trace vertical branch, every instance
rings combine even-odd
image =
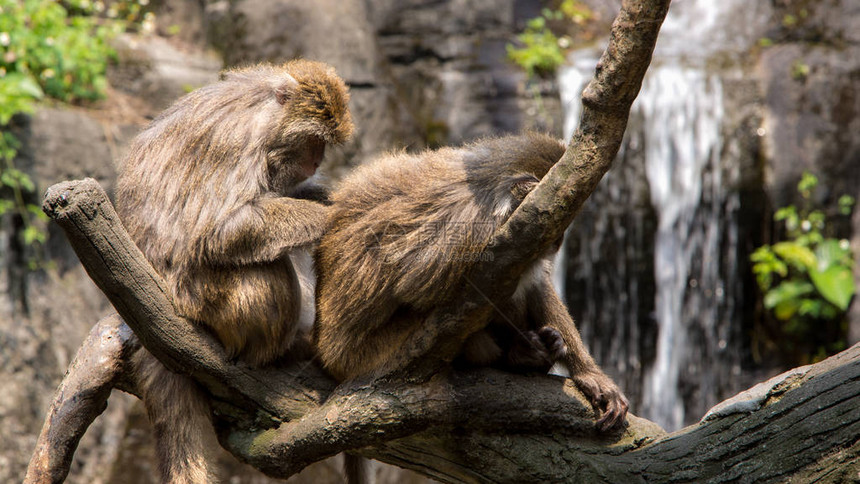
[[[650,63],[659,30],[668,11],[670,0],[625,0],[612,28],[609,43],[596,67],[595,75],[584,91],[582,98],[583,107],[580,123],[564,155],[496,234],[493,241],[495,260],[484,264],[475,271],[475,283],[491,289],[493,279],[520,274],[525,265],[533,261],[561,237],[610,167],[621,145],[631,106],[638,94],[645,74]],[[482,273],[491,276],[481,278]]]

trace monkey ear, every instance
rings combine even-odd
[[[525,175],[515,179],[511,186],[510,191],[514,198],[521,201],[536,187],[539,181],[536,177],[529,175]]]
[[[283,80],[283,83],[275,89],[275,96],[278,103],[284,105],[288,101],[299,85],[298,81],[293,77],[286,73]]]

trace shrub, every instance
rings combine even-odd
[[[846,311],[855,292],[855,284],[852,272],[854,261],[848,240],[825,237],[827,218],[822,210],[813,208],[811,198],[819,179],[806,171],[797,186],[804,205],[799,211],[793,204],[775,211],[774,219],[784,225],[785,240],[757,248],[750,257],[758,285],[763,293],[763,305],[780,323],[790,351],[799,349],[808,359],[816,360],[845,347]],[[852,196],[841,196],[838,203],[840,215],[846,216],[850,214],[855,201]]]

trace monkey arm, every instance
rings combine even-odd
[[[539,288],[530,292],[528,308],[534,320],[541,324],[555,329],[560,333],[567,349],[562,360],[570,373],[571,378],[595,406],[604,412],[596,424],[605,431],[624,421],[629,406],[628,401],[614,381],[606,375],[593,359],[584,344],[568,310],[553,287],[548,272]]]
[[[289,193],[289,197],[297,199],[315,201],[329,206],[331,203],[329,199],[330,193],[328,187],[315,183],[306,181],[300,184]]]
[[[327,210],[326,206],[312,201],[283,197],[262,197],[244,205],[224,216],[215,227],[200,238],[199,254],[206,262],[214,264],[251,264],[269,262],[286,256],[289,250],[317,242],[325,230]]]

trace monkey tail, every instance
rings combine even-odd
[[[373,463],[371,460],[361,457],[348,454],[344,454],[344,472],[347,484],[373,484],[375,481],[373,474]]]
[[[162,484],[205,484],[215,481],[209,465],[211,453],[216,441],[211,422],[208,400],[196,383],[188,377],[170,371],[145,349],[141,349],[134,356],[139,388],[150,421],[154,431],[158,464]]]

